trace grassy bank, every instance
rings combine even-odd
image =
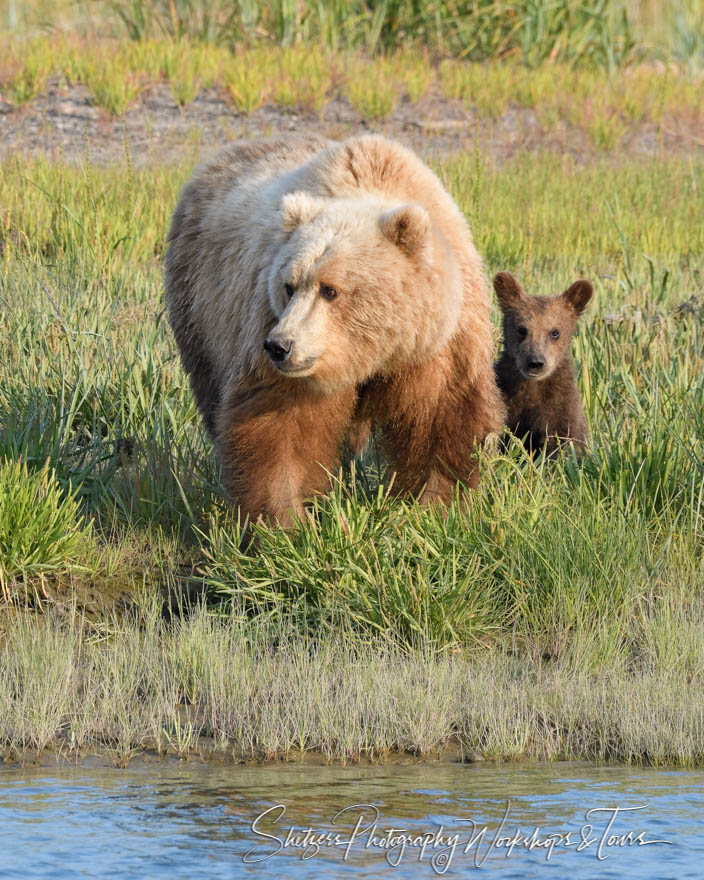
[[[450,739],[485,757],[577,757],[686,763],[702,761],[704,472],[704,166],[700,159],[660,157],[624,164],[611,155],[582,166],[555,155],[520,157],[498,165],[479,153],[457,156],[434,166],[468,217],[489,270],[512,269],[531,292],[556,293],[580,275],[595,280],[596,296],[573,344],[594,447],[584,461],[528,462],[518,448],[484,453],[481,489],[458,499],[444,520],[435,512],[393,499],[373,451],[343,473],[330,497],[316,501],[316,515],[293,534],[260,528],[257,553],[240,552],[239,525],[224,503],[217,469],[163,317],[160,264],[168,215],[198,156],[194,150],[178,165],[135,170],[129,156],[113,167],[10,156],[0,164],[0,579],[0,753],[29,757],[46,746],[77,752],[107,748],[119,763],[144,747],[189,753],[204,735],[218,752],[260,758],[309,748],[346,759],[407,749],[428,755]],[[205,590],[212,610],[162,620],[158,613],[166,593],[180,597]]]
[[[286,624],[265,626],[218,619],[201,611],[169,623],[147,607],[138,618],[90,624],[68,613],[34,617],[18,614],[3,636],[3,662],[0,668],[0,755],[11,761],[33,761],[47,748],[72,761],[97,752],[121,767],[140,752],[262,760],[285,756],[293,761],[312,749],[327,759],[356,760],[363,756],[377,761],[402,752],[431,760],[451,743],[468,759],[581,759],[689,766],[704,760],[704,718],[699,697],[704,669],[704,621],[700,614],[684,628],[665,619],[641,632],[640,653],[632,665],[616,657],[597,675],[583,661],[590,646],[578,639],[562,658],[542,663],[507,650],[438,655],[420,650],[409,655],[379,641],[363,644],[343,630],[312,640]]]

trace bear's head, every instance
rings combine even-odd
[[[280,207],[281,241],[267,279],[269,300],[276,322],[262,343],[273,366],[286,377],[309,377],[322,387],[333,388],[354,384],[428,358],[445,346],[457,325],[462,299],[457,263],[444,237],[434,228],[426,208],[414,203],[394,205],[372,195],[349,198],[323,198],[300,192],[285,194]]]
[[[552,297],[532,296],[527,294],[511,273],[501,272],[495,276],[493,283],[499,304],[503,314],[504,348],[511,357],[519,373],[525,378],[531,380],[543,380],[550,376],[569,353],[570,345],[577,321],[592,297],[593,289],[590,282],[582,279],[575,282],[560,295]]]

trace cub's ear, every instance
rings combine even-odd
[[[572,284],[572,285],[560,295],[569,305],[573,310],[577,316],[581,315],[593,295],[593,286],[589,281],[582,279]]]
[[[382,234],[408,256],[416,255],[424,245],[429,235],[431,222],[428,213],[421,205],[410,203],[382,214],[379,219],[379,224]]]
[[[281,202],[280,209],[282,229],[286,232],[291,232],[299,226],[310,222],[323,211],[325,204],[323,200],[301,191],[285,194]]]
[[[493,278],[493,286],[497,296],[501,309],[504,310],[517,306],[523,298],[524,294],[523,290],[521,286],[514,276],[507,272],[500,272]]]

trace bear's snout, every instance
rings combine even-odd
[[[550,374],[553,368],[553,363],[551,358],[543,352],[535,351],[524,351],[520,357],[516,359],[516,364],[523,377],[530,380],[539,380],[543,379]]]
[[[540,374],[543,370],[545,366],[545,361],[543,358],[536,356],[532,356],[528,358],[526,366],[528,372],[535,375]]]
[[[289,338],[283,339],[277,339],[270,336],[265,339],[263,347],[273,362],[278,365],[283,364],[290,356],[293,349],[293,340]]]

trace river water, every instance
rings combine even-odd
[[[618,878],[658,880],[704,878],[704,773],[560,763],[547,765],[436,764],[338,767],[283,763],[260,766],[162,762],[119,769],[0,769],[0,878],[26,878],[118,878],[122,880],[215,880],[245,877],[278,878],[417,878],[438,876],[503,878]]]

